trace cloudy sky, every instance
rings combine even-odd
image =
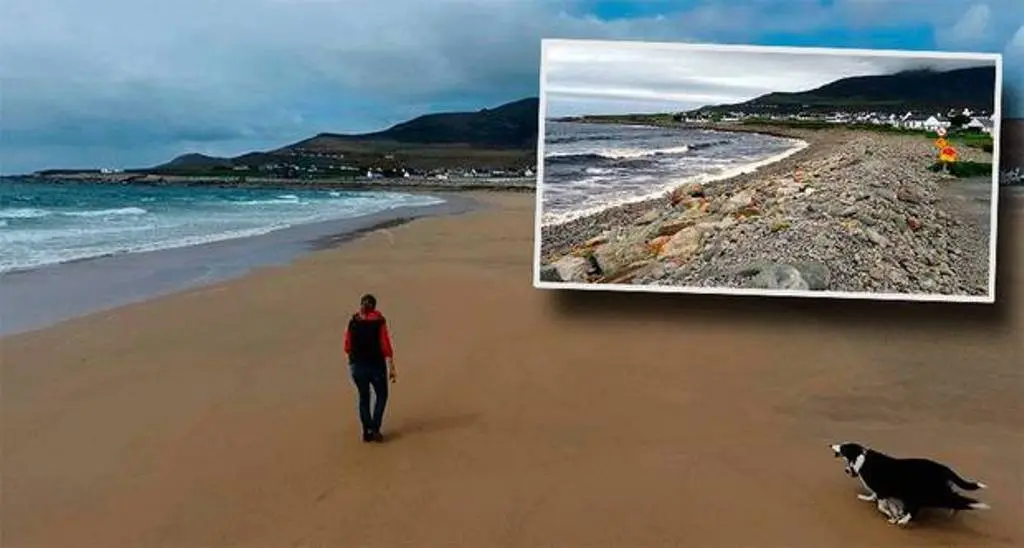
[[[904,56],[832,54],[830,50],[796,53],[767,49],[752,51],[746,48],[705,46],[671,43],[572,40],[555,40],[545,43],[543,57],[547,117],[587,114],[611,114],[653,112],[676,112],[710,105],[742,102],[774,91],[791,92],[809,90],[845,77],[886,74],[913,68],[927,68],[942,70],[995,64],[991,60],[943,58],[941,54]]]
[[[19,173],[47,167],[142,166],[160,163],[186,151],[225,155],[279,146],[322,131],[353,132],[376,130],[426,112],[483,108],[538,94],[540,38],[671,40],[742,44],[1005,52],[1009,115],[1024,116],[1024,109],[1012,94],[1024,91],[1024,11],[1016,0],[488,0],[4,0],[0,2],[0,173]]]

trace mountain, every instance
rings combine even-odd
[[[995,66],[985,66],[943,71],[925,69],[909,70],[887,75],[850,77],[841,79],[812,90],[792,93],[780,92],[769,93],[743,103],[702,107],[691,112],[716,113],[734,111],[788,114],[800,112],[830,112],[840,110],[870,110],[887,113],[924,112],[943,112],[968,108],[975,111],[992,112],[994,106]]]
[[[535,162],[539,102],[538,98],[529,98],[474,112],[452,112],[427,114],[377,132],[361,134],[322,133],[272,151],[247,153],[233,158],[214,158],[198,154],[186,154],[148,171],[172,173],[191,173],[213,171],[240,171],[284,165],[307,170],[311,166],[319,167],[318,173],[341,168],[354,172],[374,168],[393,170],[429,170],[442,168],[485,169],[522,169],[532,166]]]
[[[195,153],[188,153],[177,157],[165,164],[161,166],[169,169],[184,168],[205,168],[228,167],[234,164],[231,159],[208,156],[203,154]]]
[[[302,148],[326,149],[335,145],[344,146],[354,142],[392,142],[408,144],[433,144],[462,145],[481,148],[493,148],[528,149],[536,147],[539,102],[538,98],[529,98],[502,105],[493,109],[483,109],[477,112],[456,112],[427,114],[378,132],[354,135],[322,133],[312,138],[287,146],[283,150]]]

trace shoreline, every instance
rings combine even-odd
[[[930,142],[917,136],[878,134],[839,128],[813,130],[754,126],[734,129],[800,139],[810,144],[798,153],[757,170],[710,184],[686,183],[662,198],[611,210],[567,224],[542,227],[538,274],[541,283],[602,284],[673,288],[753,290],[901,295],[963,296],[973,300],[994,298],[991,276],[992,210],[999,191],[991,176],[960,179],[927,170],[933,161]],[[977,150],[964,150],[961,160],[990,159],[991,154]]]
[[[654,197],[635,202],[612,206],[599,212],[574,219],[565,223],[541,226],[541,262],[545,263],[566,252],[573,247],[597,236],[604,230],[605,225],[625,222],[649,211],[654,207],[664,203],[667,195],[673,190],[667,190]],[[693,127],[687,129],[709,129],[726,132],[757,133],[806,143],[806,145],[773,162],[757,167],[751,171],[739,173],[728,177],[711,181],[715,186],[740,184],[754,177],[778,175],[791,170],[806,157],[821,153],[822,149],[826,146],[822,139],[816,139],[816,134],[806,131],[792,131],[768,129],[761,131],[735,128],[729,129],[707,126]],[[572,233],[571,242],[558,237],[561,232]],[[607,122],[583,122],[603,124]],[[678,186],[684,186],[690,183],[684,182]]]
[[[464,193],[454,194],[434,193],[444,203],[421,206],[404,206],[362,216],[296,225],[262,234],[187,246],[147,251],[110,254],[0,273],[0,299],[5,305],[0,311],[0,338],[47,328],[68,320],[164,296],[239,278],[260,269],[288,264],[307,254],[334,247],[423,218],[458,215],[486,208],[483,203]]]
[[[568,212],[574,215],[567,220],[543,224],[542,227],[551,228],[563,225],[577,220],[602,214],[607,210],[655,201],[662,200],[675,189],[682,186],[695,183],[703,185],[717,183],[755,172],[761,169],[784,160],[796,154],[809,147],[810,143],[805,139],[768,132],[760,132],[748,131],[742,133],[751,133],[784,139],[793,144],[788,150],[749,164],[725,170],[721,173],[715,174],[699,174],[681,178],[676,180],[669,186],[661,190],[612,204],[594,207],[578,212]],[[728,132],[707,127],[679,129],[710,129],[714,131]]]
[[[39,175],[32,174],[5,176],[0,178],[23,179],[28,183],[35,181],[45,181],[52,183],[61,181],[88,182],[100,184],[124,184],[146,186],[164,186],[244,189],[337,191],[369,191],[418,193],[490,191],[531,192],[535,189],[536,177],[499,177],[453,178],[444,181],[430,178],[382,179],[350,178],[320,179],[294,179],[229,176],[191,176],[136,173],[106,174],[79,172]]]

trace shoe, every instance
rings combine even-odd
[[[365,430],[362,435],[362,440],[365,444],[369,442],[374,441],[373,431]]]
[[[371,441],[375,442],[380,443],[384,441],[384,437],[380,431],[375,431],[371,433]]]

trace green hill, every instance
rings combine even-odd
[[[994,107],[995,73],[994,65],[945,71],[923,70],[909,70],[889,75],[863,76],[844,78],[811,90],[800,92],[772,92],[742,103],[708,106],[692,111],[711,114],[735,111],[785,114],[827,112],[846,110],[869,110],[882,113],[929,112],[944,112],[969,108],[974,111],[991,113]]]
[[[363,173],[366,169],[426,171],[441,169],[511,170],[528,168],[535,163],[539,103],[537,98],[529,98],[474,112],[455,112],[427,114],[377,132],[362,134],[322,133],[272,151],[251,152],[232,158],[215,158],[198,154],[187,154],[147,171],[178,174],[268,172],[280,175],[293,176],[297,170],[310,174],[309,167],[316,166],[316,173],[330,175]]]

